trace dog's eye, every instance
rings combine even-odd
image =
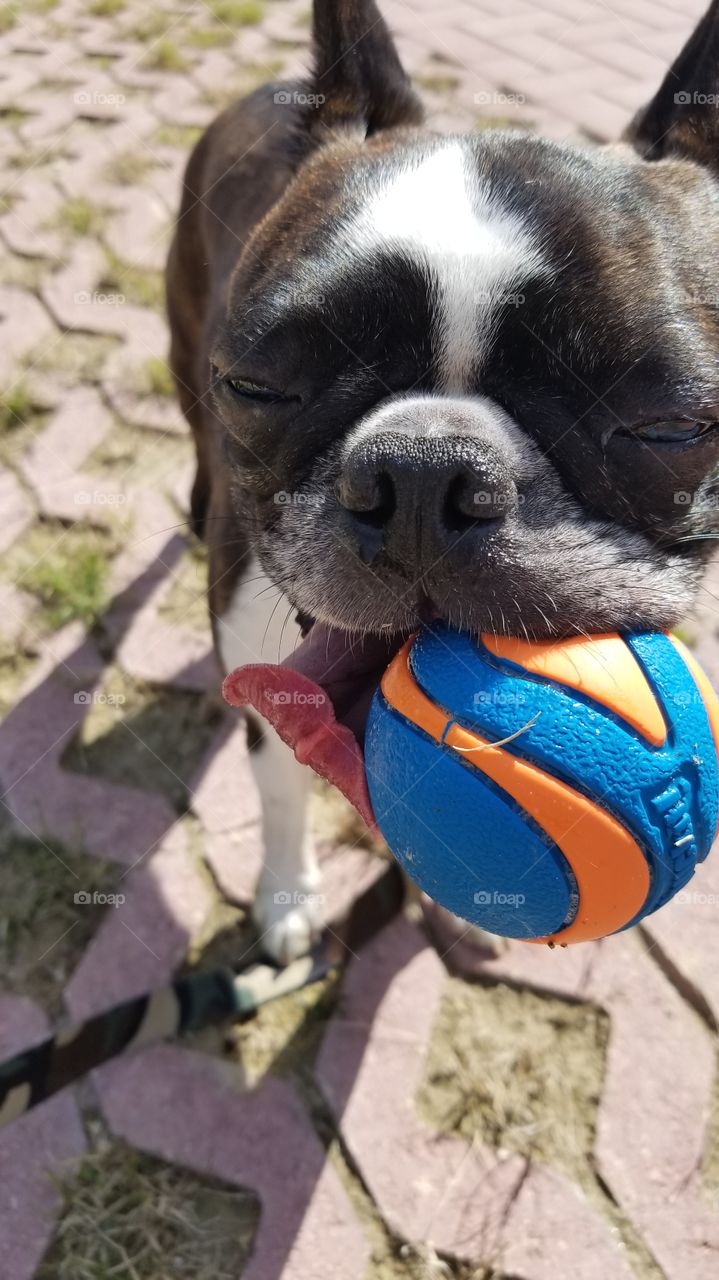
[[[681,443],[696,440],[714,431],[718,424],[713,421],[700,421],[688,419],[677,419],[641,425],[635,428],[633,433],[644,440],[655,443]]]
[[[279,401],[286,399],[282,394],[271,388],[257,384],[249,380],[238,378],[226,377],[225,382],[226,386],[231,390],[233,394],[246,400],[267,403]]]

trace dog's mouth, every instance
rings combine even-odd
[[[297,759],[338,788],[348,798],[371,828],[375,825],[367,789],[363,755],[364,730],[372,698],[387,665],[407,636],[396,632],[383,636],[352,633],[316,621],[294,653],[281,664],[254,664],[238,668],[226,678],[223,689],[226,700],[235,707],[253,706],[273,727],[294,752]]]

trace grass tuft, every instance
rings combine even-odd
[[[125,0],[91,0],[87,7],[87,12],[93,16],[102,17],[114,16],[123,11],[125,7]]]
[[[96,235],[101,231],[105,221],[106,212],[83,197],[75,197],[67,200],[58,211],[56,217],[57,225],[75,235],[82,236]]]
[[[165,37],[157,41],[148,52],[143,60],[143,65],[147,68],[158,70],[177,72],[187,70],[189,66],[188,60],[173,41]]]
[[[26,424],[32,417],[34,408],[32,398],[26,384],[22,381],[18,381],[4,392],[0,392],[0,433],[11,431]]]
[[[263,20],[265,9],[261,0],[211,0],[209,7],[210,11],[219,21],[231,26],[242,26],[257,25]]]
[[[175,387],[171,372],[166,362],[156,357],[152,357],[145,362],[143,373],[145,384],[149,394],[159,396],[170,397],[175,395]]]
[[[113,539],[105,533],[80,527],[62,530],[62,526],[42,524],[15,551],[11,558],[19,586],[35,595],[41,605],[45,623],[53,630],[77,619],[90,627],[100,618],[108,603],[108,579],[111,556],[115,549]]]
[[[52,1247],[36,1274],[36,1280],[108,1280],[112,1276],[135,1280],[236,1280],[248,1259],[259,1218],[259,1202],[252,1192],[198,1176],[141,1153],[106,1136],[98,1122],[90,1125],[91,1152],[80,1160],[57,1183],[65,1205]]]

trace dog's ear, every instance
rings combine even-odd
[[[714,0],[668,73],[654,99],[634,117],[624,137],[649,161],[670,157],[682,157],[719,171],[719,0]]]
[[[374,0],[314,0],[314,86],[318,104],[313,116],[313,126],[320,135],[327,129],[346,128],[369,135],[379,130],[420,123],[423,118],[423,109],[400,62],[393,40]]]

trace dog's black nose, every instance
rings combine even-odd
[[[484,444],[467,436],[441,432],[417,435],[400,431],[381,431],[362,434],[347,454],[336,488],[339,503],[351,515],[350,526],[359,556],[368,564],[382,551],[396,563],[411,571],[421,572],[462,542],[464,556],[516,508],[518,501],[516,485],[505,462]]]

